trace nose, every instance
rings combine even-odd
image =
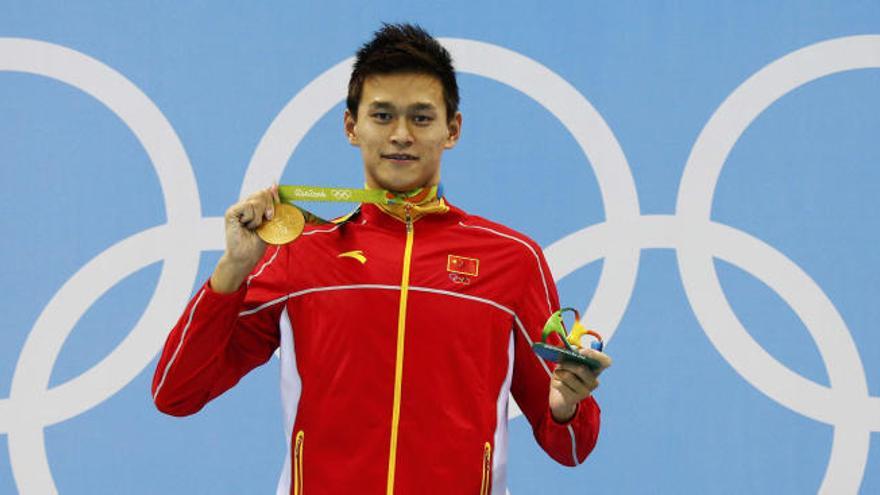
[[[404,148],[413,144],[413,137],[407,119],[398,119],[392,130],[390,138],[391,143],[399,147]]]

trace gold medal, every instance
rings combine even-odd
[[[305,221],[303,214],[297,207],[284,203],[280,203],[275,205],[274,215],[272,219],[261,224],[256,230],[259,237],[269,244],[278,245],[289,243],[298,237],[304,229]]]

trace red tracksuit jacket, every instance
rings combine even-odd
[[[507,407],[510,392],[526,416],[541,447],[560,464],[578,465],[595,446],[601,413],[592,396],[579,404],[576,416],[566,425],[553,421],[548,404],[550,369],[529,347],[539,338],[545,320],[559,305],[554,283],[539,246],[520,233],[455,208],[406,223],[367,203],[345,223],[310,227],[295,242],[279,247],[272,246],[239,291],[226,295],[214,293],[207,282],[193,298],[168,338],[153,379],[153,396],[158,409],[173,415],[190,415],[232,386],[251,369],[267,361],[280,345],[282,399],[289,452],[277,494],[504,494],[506,485]]]

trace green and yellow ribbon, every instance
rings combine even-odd
[[[416,206],[429,203],[442,196],[442,186],[438,185],[421,188],[406,192],[395,192],[382,189],[365,189],[325,187],[301,185],[278,185],[279,198],[282,202],[291,204],[301,210],[307,223],[314,224],[325,224],[330,222],[293,203],[306,201],[315,202],[339,202],[368,203],[387,206],[410,204]],[[331,222],[336,223],[344,222],[350,215]]]

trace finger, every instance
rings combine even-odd
[[[551,387],[556,390],[562,395],[564,400],[569,404],[573,404],[581,401],[584,397],[578,394],[572,389],[563,382],[557,379],[553,379],[551,382]]]
[[[233,208],[237,210],[235,215],[240,225],[245,226],[252,221],[254,216],[254,212],[252,207],[249,203],[245,202],[240,204]]]
[[[567,383],[570,383],[572,387],[579,391],[584,390],[589,393],[599,387],[599,381],[596,375],[589,371],[586,372],[586,377],[572,373],[568,370],[564,369],[560,371],[560,378]]]
[[[261,196],[264,204],[264,216],[267,220],[271,220],[274,215],[274,196],[270,187],[262,192]]]
[[[555,378],[581,398],[589,393],[590,388],[587,384],[580,380],[580,378],[573,374],[565,370],[559,370],[559,372],[554,374]]]
[[[241,204],[235,204],[230,206],[225,213],[225,219],[227,223],[238,223],[240,219],[241,213]]]
[[[569,372],[576,376],[579,380],[585,384],[589,383],[591,381],[596,379],[596,374],[591,371],[586,365],[569,362],[561,362],[556,368],[557,370],[561,369]]]
[[[279,186],[277,182],[273,182],[273,185],[271,186],[271,190],[273,197],[273,202],[277,204],[281,202],[280,197],[279,190]]]
[[[590,348],[584,348],[580,350],[580,354],[584,356],[594,360],[600,363],[600,366],[598,370],[596,370],[597,374],[604,370],[612,365],[612,358],[606,354],[600,351],[595,350]]]
[[[264,206],[261,202],[257,201],[248,201],[249,208],[251,212],[251,218],[249,222],[247,222],[246,227],[250,230],[254,230],[262,223],[263,219],[264,210]]]
[[[595,377],[591,375],[585,376],[580,375],[570,370],[557,368],[553,373],[555,377],[565,383],[577,392],[580,393],[586,391],[592,390],[593,384]]]

